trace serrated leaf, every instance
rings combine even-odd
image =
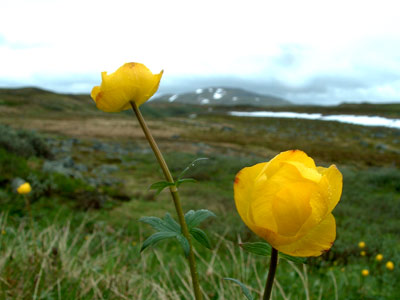
[[[140,252],[141,252],[147,248],[147,247],[152,246],[159,242],[160,241],[165,239],[170,238],[177,236],[177,232],[163,231],[161,232],[159,232],[155,233],[145,240],[141,248]]]
[[[189,255],[190,248],[188,240],[181,234],[179,235],[176,236],[176,237],[180,243],[184,251],[186,257],[190,256]]]
[[[189,229],[189,230],[197,226],[206,219],[210,217],[216,217],[216,215],[212,212],[210,211],[205,209],[201,209],[201,210],[194,211],[192,210],[185,214],[185,220]]]
[[[270,256],[271,254],[272,248],[268,243],[262,242],[257,242],[253,243],[244,243],[239,245],[246,251],[257,255],[266,256]],[[300,257],[295,257],[279,252],[278,255],[280,258],[291,261],[297,263],[301,263],[305,264],[306,262],[306,258]]]
[[[162,231],[176,232],[175,228],[166,222],[166,221],[159,218],[157,217],[151,216],[149,217],[142,217],[138,220],[141,222],[148,224],[154,228],[156,230],[161,232]],[[177,232],[180,233],[180,231]]]
[[[165,217],[164,215],[164,220],[166,224],[176,232],[180,234],[181,232],[181,227],[172,217],[169,213],[166,213]]]
[[[178,187],[183,183],[196,183],[197,181],[195,179],[191,178],[182,178],[184,179],[180,179],[175,182],[176,186],[177,187]]]
[[[270,256],[271,254],[272,248],[269,244],[262,242],[255,242],[253,243],[244,243],[240,244],[240,248],[241,247],[246,251],[257,255],[264,256]]]
[[[193,228],[190,230],[190,234],[194,237],[193,238],[197,240],[200,244],[209,249],[212,249],[210,241],[208,237],[205,232],[198,228]]]
[[[224,280],[227,280],[232,281],[240,286],[243,293],[248,300],[254,300],[254,299],[249,290],[243,283],[236,279],[232,278],[224,278]]]
[[[156,195],[160,194],[166,187],[173,186],[176,184],[174,183],[165,181],[162,181],[154,183],[149,187],[149,189],[153,189],[157,190],[156,193]]]

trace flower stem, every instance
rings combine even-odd
[[[193,288],[196,300],[202,300],[202,296],[199,283],[198,276],[196,269],[196,264],[191,239],[187,225],[185,220],[177,187],[171,185],[170,190],[173,200],[178,217],[182,232],[183,236],[188,240],[190,249],[188,258],[192,280]],[[162,154],[157,145],[147,126],[143,117],[137,105],[133,102],[134,101],[130,102],[134,112],[147,139],[159,163],[162,170],[167,181],[173,183],[174,180],[164,159]]]
[[[271,257],[268,275],[264,292],[263,299],[264,300],[269,300],[271,295],[272,289],[273,284],[276,270],[277,266],[278,256],[278,250],[277,250],[274,248],[272,248]]]

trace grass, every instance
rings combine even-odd
[[[84,121],[65,112],[63,119],[55,121],[60,112],[54,111],[37,119],[34,113],[24,119],[0,114],[0,122],[14,125],[6,129],[0,151],[0,231],[0,299],[192,299],[188,269],[178,243],[173,240],[159,243],[156,247],[139,252],[141,242],[152,233],[151,228],[137,221],[140,217],[153,215],[161,217],[167,212],[175,214],[168,193],[163,192],[158,196],[147,189],[151,184],[162,179],[162,175],[135,122],[128,114],[106,116],[89,114]],[[400,288],[397,283],[400,273],[398,266],[400,261],[399,205],[400,185],[398,130],[304,120],[235,118],[222,115],[200,115],[193,119],[169,115],[155,116],[149,109],[147,117],[175,177],[196,157],[209,157],[188,172],[187,176],[197,179],[198,183],[183,185],[181,189],[184,210],[206,208],[215,212],[219,218],[207,220],[202,227],[210,236],[213,246],[212,251],[196,246],[200,278],[205,299],[242,299],[239,286],[222,278],[231,276],[244,282],[256,297],[260,297],[266,279],[267,259],[244,252],[239,246],[240,242],[259,241],[257,237],[244,226],[234,207],[232,185],[235,174],[242,168],[271,158],[280,151],[292,148],[301,148],[316,159],[318,165],[337,164],[344,176],[343,197],[334,212],[337,223],[337,239],[331,251],[318,258],[310,258],[304,266],[280,260],[273,299],[400,299]],[[32,144],[43,146],[38,140],[50,139],[50,150],[61,149],[72,138],[79,139],[63,152],[56,152],[55,157],[68,155],[77,163],[83,163],[88,167],[77,179],[66,174],[46,173],[42,168],[46,158],[33,150],[29,155],[11,153],[16,136],[25,149],[35,149]],[[24,199],[12,192],[12,180],[17,177],[29,180],[33,187],[31,198],[35,228],[30,227]],[[102,165],[118,165],[114,172],[101,174],[98,170]],[[362,240],[366,242],[366,256],[361,256],[357,243]],[[383,266],[388,259],[394,262],[396,268],[391,272]],[[74,128],[89,126],[82,134],[74,134]],[[374,260],[377,253],[382,253],[385,259],[380,264]],[[361,270],[366,268],[371,272],[368,277],[361,277]],[[20,131],[28,126],[40,132]],[[113,129],[118,128],[118,137],[110,136]],[[102,184],[90,184],[89,178],[95,179]],[[48,127],[42,125],[48,120],[53,120]],[[59,123],[75,125],[53,127]],[[180,111],[184,117],[186,108]]]

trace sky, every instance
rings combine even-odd
[[[392,0],[369,1],[347,0],[326,1],[250,0],[243,1],[207,0],[198,1],[184,0],[116,0],[110,1],[94,0],[0,0],[0,87],[35,86],[54,91],[68,93],[90,93],[93,86],[100,84],[102,71],[112,72],[126,62],[142,62],[156,74],[163,69],[164,73],[158,94],[189,92],[201,87],[239,87],[258,93],[278,96],[299,104],[309,103],[326,105],[344,102],[400,102],[400,4]]]

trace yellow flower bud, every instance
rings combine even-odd
[[[381,254],[377,254],[375,259],[380,262],[381,261],[383,260],[383,255]]]
[[[394,263],[392,261],[388,261],[386,264],[386,268],[391,271],[394,270]]]
[[[359,248],[362,248],[360,249],[365,248],[366,245],[364,241],[360,241],[358,244]]]
[[[244,222],[251,230],[264,239],[276,249],[289,255],[302,257],[313,256],[318,256],[330,249],[336,237],[336,223],[332,211],[340,199],[342,190],[342,175],[334,165],[328,168],[316,167],[314,160],[299,150],[290,150],[279,154],[269,162],[261,163],[242,169],[236,176],[234,186],[234,197],[238,212]]]
[[[361,272],[362,276],[366,277],[367,276],[369,275],[369,270],[365,269],[364,268]]]
[[[91,96],[95,102],[98,109],[107,112],[117,112],[131,108],[130,102],[135,102],[138,107],[150,98],[151,98],[158,88],[163,72],[162,70],[159,74],[153,74],[145,65],[138,63],[126,63],[116,71],[108,76],[106,72],[102,72],[102,81],[100,86],[96,86],[92,89]]]
[[[29,183],[27,182],[26,182],[22,184],[17,188],[17,193],[20,194],[27,194],[31,192],[31,187]]]
[[[360,254],[362,256],[366,256],[366,251],[361,251]]]

